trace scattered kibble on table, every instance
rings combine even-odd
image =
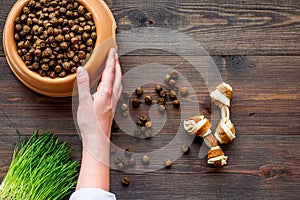
[[[172,89],[169,93],[169,96],[171,100],[176,100],[177,99],[177,95],[175,91],[173,90]]]
[[[161,86],[162,85],[159,85],[159,84],[155,86],[155,90],[158,95],[163,89]]]
[[[138,89],[135,90],[135,92],[138,97],[142,96],[143,92],[142,86],[141,88],[140,86],[136,88]]]
[[[123,162],[122,161],[122,157],[118,156],[116,156],[114,160],[116,164]]]
[[[150,157],[146,155],[145,154],[142,158],[142,164],[144,165],[148,165],[150,162]]]
[[[165,160],[164,164],[166,168],[171,168],[171,167],[173,163],[171,159],[165,159]]]
[[[148,94],[145,98],[145,102],[147,105],[151,105],[152,103],[152,97],[149,95]]]
[[[185,155],[189,153],[190,149],[190,148],[187,144],[183,144],[185,145],[182,145],[182,151]]]
[[[123,177],[121,181],[121,184],[124,186],[128,186],[130,183],[130,179],[127,177]]]
[[[131,147],[129,147],[125,149],[125,156],[130,157],[131,156],[133,152]]]

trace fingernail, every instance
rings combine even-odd
[[[118,53],[116,51],[115,56],[115,60],[118,60]]]
[[[84,74],[85,70],[83,67],[79,66],[77,69],[77,73],[79,77],[80,76]]]

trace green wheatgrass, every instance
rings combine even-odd
[[[14,150],[12,161],[8,171],[0,186],[0,200],[30,200],[34,199],[45,200],[60,200],[68,194],[71,189],[75,187],[77,180],[77,169],[79,165],[77,161],[72,161],[70,157],[70,151],[71,151],[67,142],[61,143],[59,141],[51,132],[44,133],[39,136],[36,130],[29,139],[22,139],[20,138]]]

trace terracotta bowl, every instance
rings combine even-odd
[[[76,76],[74,73],[63,78],[58,78],[52,79],[48,77],[43,77],[33,71],[29,70],[17,52],[17,47],[14,38],[14,21],[20,14],[24,5],[25,7],[30,0],[18,0],[12,8],[6,20],[3,36],[3,43],[5,55],[8,63],[11,69],[18,79],[25,85],[31,89],[41,94],[53,97],[65,97],[72,96],[74,83]],[[113,47],[117,48],[115,37],[116,23],[112,14],[107,5],[101,0],[76,0],[81,4],[92,14],[96,28],[97,38],[93,52],[91,56],[85,64],[84,66],[91,76],[98,74],[101,69],[101,65],[105,59],[109,48]]]

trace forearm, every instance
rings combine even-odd
[[[109,143],[105,143],[108,146],[100,148],[104,151],[101,152],[103,156],[103,160],[101,162],[96,159],[87,149],[84,145],[83,147],[82,154],[82,160],[80,172],[76,189],[87,188],[99,188],[104,190],[109,191]]]

